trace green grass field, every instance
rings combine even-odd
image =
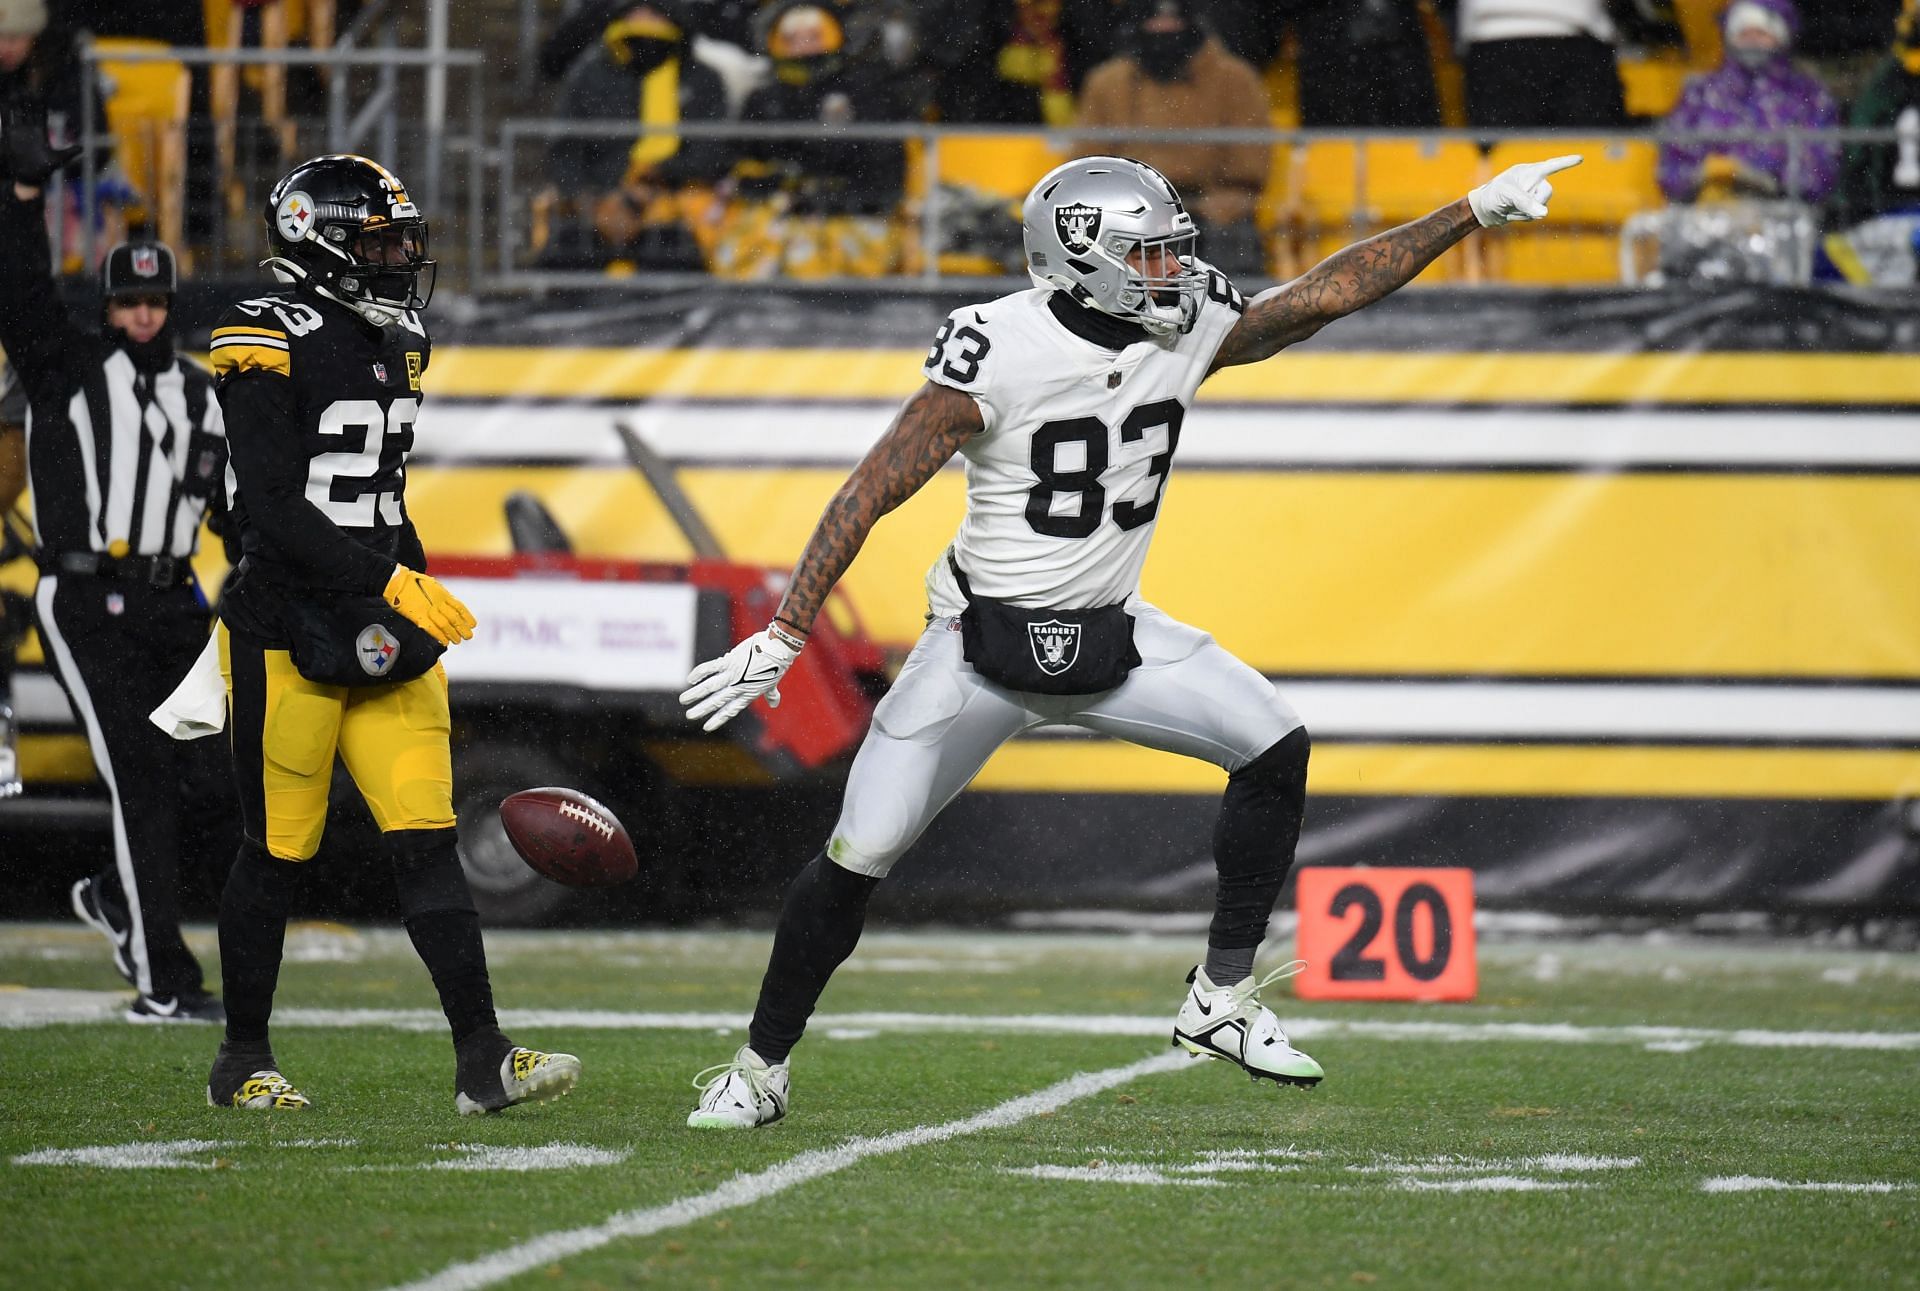
[[[768,939],[755,934],[491,934],[489,942],[505,1024],[520,1042],[581,1054],[587,1074],[571,1098],[480,1120],[453,1113],[450,1050],[424,973],[397,932],[296,929],[282,977],[276,1055],[316,1108],[281,1117],[209,1110],[201,1089],[217,1035],[208,1027],[138,1028],[112,1019],[119,994],[96,937],[78,928],[0,924],[0,1282],[19,1287],[759,1286],[856,1287],[1920,1287],[1920,960],[1911,955],[1699,940],[1483,941],[1480,1000],[1466,1005],[1329,1005],[1270,999],[1329,1078],[1314,1091],[1255,1086],[1229,1066],[1179,1059],[1164,1038],[1200,937],[874,934],[836,980],[794,1065],[793,1113],[777,1127],[740,1135],[685,1130],[691,1077],[741,1044]]]

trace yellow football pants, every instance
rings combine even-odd
[[[218,629],[221,669],[227,686],[230,740],[247,836],[281,859],[306,860],[317,852],[323,832],[335,754],[343,760],[381,831],[448,828],[454,825],[447,680],[442,665],[406,683],[351,688],[311,682],[299,674],[288,651],[268,649],[252,638],[232,636],[223,622]]]

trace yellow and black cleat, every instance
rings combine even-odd
[[[488,1059],[462,1054],[455,1105],[462,1116],[496,1112],[521,1103],[543,1101],[567,1094],[578,1080],[583,1066],[577,1057],[563,1053],[549,1053],[513,1046],[498,1061],[497,1066]]]
[[[209,1106],[251,1110],[300,1110],[311,1108],[310,1100],[277,1070],[270,1054],[230,1054],[223,1045],[208,1079],[207,1096]]]

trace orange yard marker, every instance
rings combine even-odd
[[[1308,868],[1298,871],[1296,890],[1298,921],[1296,954],[1309,966],[1293,979],[1297,996],[1304,999],[1442,1001],[1471,1000],[1478,991],[1472,871],[1468,869],[1370,868]]]

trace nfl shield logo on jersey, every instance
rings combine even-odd
[[[359,664],[363,671],[372,677],[383,677],[391,671],[397,661],[399,650],[399,643],[380,623],[369,625],[360,632],[356,640],[356,653]]]
[[[383,384],[387,384],[387,370],[384,362],[374,362],[372,365],[372,370],[377,381]]]
[[[1101,223],[1101,209],[1097,206],[1076,203],[1057,207],[1055,211],[1056,228],[1062,244],[1070,251],[1081,254],[1091,248],[1098,236]]]
[[[1037,665],[1047,676],[1057,676],[1071,668],[1077,659],[1080,641],[1081,625],[1050,621],[1028,624],[1030,644]]]

